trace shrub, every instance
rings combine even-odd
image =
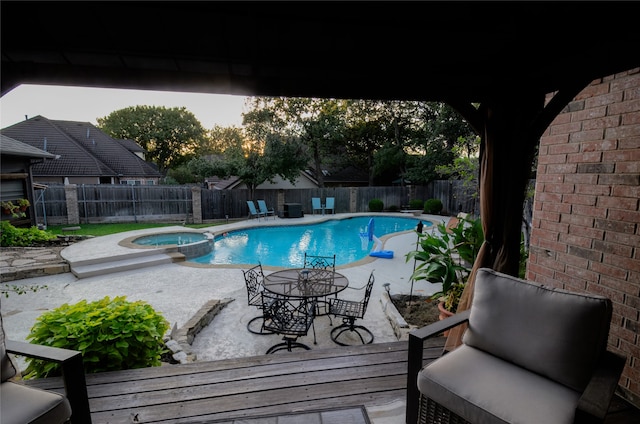
[[[46,231],[37,229],[39,228],[33,226],[29,228],[17,228],[9,223],[8,221],[2,221],[1,223],[0,246],[4,247],[19,246],[30,246],[39,243],[58,238],[56,236]]]
[[[75,350],[82,352],[85,372],[89,373],[157,366],[161,365],[161,356],[166,351],[162,337],[169,328],[169,323],[148,304],[142,301],[130,302],[123,296],[111,299],[107,296],[101,300],[88,303],[85,299],[73,305],[66,304],[40,315],[26,339],[31,339],[33,343]],[[60,369],[57,364],[29,358],[25,378],[39,378],[60,375]]]
[[[386,209],[390,212],[396,212],[400,210],[400,209],[401,208],[396,205],[391,205]]]
[[[424,205],[424,201],[419,199],[411,199],[409,203],[409,208],[412,209],[423,209]]]
[[[378,199],[371,199],[368,204],[370,212],[382,212],[384,207],[384,204],[382,200]]]
[[[424,203],[424,213],[431,214],[438,214],[442,211],[443,207],[443,202],[439,199],[432,198],[427,200]]]

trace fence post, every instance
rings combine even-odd
[[[75,184],[64,185],[67,214],[67,224],[80,224],[79,209],[78,204],[77,185]]]
[[[199,224],[203,223],[202,214],[202,198],[201,187],[197,186],[191,186],[192,198],[192,212],[193,210],[192,216],[194,224]]]

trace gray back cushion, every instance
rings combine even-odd
[[[0,374],[1,382],[4,382],[16,375],[16,371],[10,358],[6,351],[5,342],[5,334],[4,332],[1,312],[0,314]]]
[[[596,365],[606,348],[612,312],[611,300],[601,296],[576,293],[558,289],[549,288],[482,267],[477,272],[468,329],[463,338],[464,343],[482,350],[579,391],[584,389]]]

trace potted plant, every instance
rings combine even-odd
[[[18,208],[10,201],[2,201],[1,203],[0,201],[0,206],[2,209],[4,214],[9,215],[14,213],[14,211]]]
[[[25,198],[22,198],[18,200],[18,205],[20,210],[24,212],[30,205],[30,204],[29,200]]]
[[[421,262],[415,269],[411,277],[414,281],[425,280],[431,283],[442,283],[442,289],[430,296],[430,301],[438,301],[441,314],[445,315],[455,313],[467,279],[479,250],[484,240],[480,219],[461,218],[455,227],[448,228],[443,222],[437,225],[433,233],[418,234],[419,240],[419,249],[408,253],[406,257],[407,261],[413,259]]]
[[[29,205],[28,199],[20,199],[16,205],[11,201],[4,201],[0,202],[0,207],[2,208],[4,215],[12,215],[13,218],[25,217],[27,215],[23,212],[26,210],[26,206],[22,210],[22,202],[24,201]]]

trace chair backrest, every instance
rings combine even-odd
[[[314,298],[293,298],[285,297],[264,291],[262,298],[263,306],[262,306],[264,322],[263,328],[268,331],[283,335],[300,336],[306,335],[313,323],[315,316],[315,302]]]
[[[246,284],[248,299],[248,305],[262,307],[262,294],[264,290],[264,276],[261,264],[259,264],[245,271],[243,270],[244,277]]]
[[[322,209],[321,203],[321,199],[318,197],[312,197],[312,207],[314,210],[317,209]]]
[[[476,275],[473,298],[468,328],[463,337],[464,343],[537,373],[580,392],[584,390],[598,362],[606,351],[613,304],[610,300],[601,296],[555,289],[497,272],[487,268],[480,268]]]
[[[261,210],[259,211],[265,214],[270,213],[272,212],[267,208],[267,206],[265,200],[257,200],[259,210]]]
[[[335,206],[335,198],[333,197],[327,197],[325,200],[325,209],[330,210],[334,210]]]
[[[304,263],[303,267],[313,269],[326,269],[335,270],[335,253],[333,256],[329,256],[309,255],[305,251],[304,258]]]
[[[251,215],[258,215],[258,211],[256,209],[255,205],[252,200],[251,202],[250,200],[246,202],[249,208]]]
[[[369,277],[369,279],[365,288],[365,292],[364,297],[362,302],[363,306],[362,311],[362,316],[359,318],[363,318],[366,312],[367,307],[370,299],[375,279],[373,271],[372,271]]]

